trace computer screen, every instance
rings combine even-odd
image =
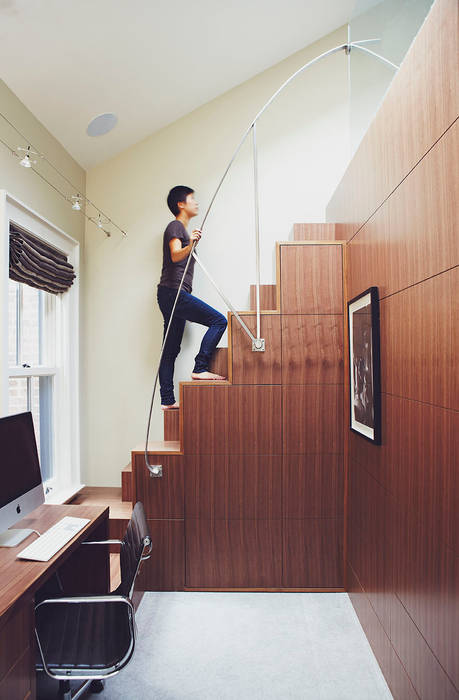
[[[16,500],[42,483],[41,475],[33,422],[31,413],[28,412],[0,418],[0,508]]]

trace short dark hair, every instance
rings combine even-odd
[[[168,206],[172,213],[176,216],[181,212],[178,206],[178,202],[185,202],[188,195],[194,193],[194,190],[186,186],[179,185],[172,188],[169,193],[167,198],[167,202]]]

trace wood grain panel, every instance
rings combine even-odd
[[[277,587],[281,586],[282,570],[282,551],[281,520],[197,520],[187,519],[186,524],[186,539],[187,543],[186,562],[186,586],[191,587],[228,588]]]
[[[282,449],[281,432],[281,386],[203,386],[185,385],[184,390],[184,436],[185,450],[187,454],[281,454]]]
[[[373,285],[379,287],[380,297],[386,296],[448,269],[459,263],[459,247],[457,243],[457,222],[459,214],[459,175],[456,155],[459,151],[459,120],[433,148],[361,230],[348,246],[349,262],[349,294],[351,298]]]
[[[335,223],[295,223],[293,226],[293,240],[301,241],[306,240],[325,240],[330,241],[335,240]]]
[[[296,519],[313,518],[335,518],[342,517],[343,509],[343,456],[339,455],[319,454],[321,455],[284,455],[282,471],[283,477],[282,489],[283,499],[283,517]]]
[[[457,345],[453,345],[453,322],[457,330],[459,326],[457,317],[453,320],[453,307],[459,308],[459,267],[458,267],[383,300],[380,307],[381,357],[381,377],[382,385],[387,393],[458,410],[459,406],[458,377],[459,367],[456,361]]]
[[[288,587],[312,587],[337,588],[343,586],[342,555],[342,522],[335,519],[323,518],[312,518],[299,520],[293,519],[283,520],[283,586]]]
[[[187,518],[237,519],[279,519],[281,515],[281,488],[282,456],[232,455],[196,455],[185,458],[186,508]]]
[[[185,579],[185,553],[184,520],[162,520],[148,519],[148,525],[150,530],[153,546],[151,557],[142,563],[142,568],[138,578],[138,588],[143,591],[164,590],[170,591],[183,590]]]
[[[151,478],[142,457],[137,454],[134,458],[134,476],[136,487],[136,494],[140,495],[148,518],[180,519],[184,517],[184,490],[183,457],[160,455],[150,457],[150,463],[163,465],[163,477]]]
[[[260,286],[260,309],[265,310],[277,310],[277,296],[276,285],[270,285],[264,284]],[[250,285],[250,310],[256,310],[256,285]]]
[[[421,698],[435,698],[435,700],[457,700],[458,692],[451,680],[440,665],[441,661],[437,659],[412,619],[401,603],[393,617],[391,631],[391,640],[395,650],[406,670],[416,691]],[[455,648],[457,657],[457,646],[453,643],[452,652]]]
[[[281,311],[285,314],[339,314],[343,312],[342,282],[342,247],[338,244],[332,245],[322,244],[312,245],[300,244],[296,245],[280,245]]]
[[[180,441],[180,410],[171,409],[163,411],[164,431],[164,441]]]
[[[429,649],[428,662],[421,662],[423,666],[427,665],[436,666],[437,662],[429,657],[431,652],[451,679],[459,689],[459,657],[457,653],[457,633],[459,622],[459,578],[458,557],[439,540],[434,529],[422,519],[416,519],[407,510],[399,513],[400,528],[392,535],[393,548],[394,586],[398,605],[394,606],[393,615],[392,635],[394,646],[400,646],[415,665],[412,676],[415,687],[424,688],[424,682],[416,684],[417,664]],[[408,618],[404,623],[399,620],[402,611]],[[438,677],[442,679],[443,673],[437,673]],[[416,628],[416,635],[410,627]]]
[[[33,688],[35,684],[32,675],[31,670],[34,666],[34,647],[28,647],[21,657],[0,684],[0,700],[25,700],[32,697]]]
[[[339,385],[314,385],[294,386],[283,386],[283,444],[284,454],[317,454],[321,453],[342,454],[343,450],[343,388]]]
[[[386,633],[390,634],[393,587],[392,548],[389,512],[395,518],[396,513],[390,510],[391,502],[379,483],[361,466],[350,461],[349,466],[349,529],[348,560],[359,579]]]
[[[209,371],[213,372],[221,376],[228,377],[228,347],[219,347],[215,349],[215,350],[210,361],[209,366]]]
[[[378,448],[354,433],[350,434],[350,459],[362,465],[384,488],[399,507],[425,522],[438,540],[459,553],[459,538],[457,534],[459,527],[459,478],[456,470],[458,449],[456,445],[458,438],[459,424],[458,413],[402,398],[382,395],[382,409],[383,444]]]
[[[282,314],[282,384],[343,384],[343,315],[286,315]]]
[[[262,314],[260,318],[260,329],[261,337],[265,339],[265,352],[252,352],[252,342],[235,317],[231,314],[232,336],[232,378],[233,384],[281,384],[281,343],[280,316],[273,314]],[[244,322],[252,333],[256,336],[256,314],[245,314],[241,315]]]
[[[32,635],[33,631],[33,599],[29,596],[22,600],[15,606],[8,611],[0,620],[0,683],[19,659],[27,648],[34,643]]]
[[[128,502],[132,502],[133,495],[132,474],[132,464],[131,462],[122,470],[121,475],[121,487],[122,501]]]
[[[347,579],[349,595],[358,617],[383,673],[395,700],[401,699],[406,700],[418,700],[418,696],[400,660],[394,650],[389,639],[356,576],[351,566],[348,565]]]
[[[427,18],[410,48],[391,84],[377,113],[327,207],[326,220],[354,224],[354,231],[372,214],[459,115],[459,8],[457,0],[436,0]]]

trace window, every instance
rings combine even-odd
[[[55,481],[54,476],[55,453],[53,434],[53,422],[54,388],[59,378],[58,358],[56,356],[57,341],[56,334],[56,312],[60,301],[57,296],[9,279],[8,310],[9,325],[8,330],[8,405],[10,414],[26,411],[32,412],[43,479],[46,491],[52,490]]]
[[[35,212],[4,190],[0,192],[0,416],[30,410],[33,416],[47,503],[62,503],[81,489],[79,416],[79,242]],[[50,293],[9,277],[9,249],[12,229],[18,229],[38,239],[66,257],[76,275],[67,291],[57,294]]]

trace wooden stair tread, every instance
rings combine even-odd
[[[132,513],[132,504],[122,500],[121,487],[84,487],[75,497],[71,502],[73,505],[104,505],[109,506],[109,520],[129,520]]]
[[[180,441],[153,441],[148,443],[147,453],[151,454],[182,454],[180,443]],[[138,445],[132,449],[132,454],[144,454],[145,448],[145,443]]]

